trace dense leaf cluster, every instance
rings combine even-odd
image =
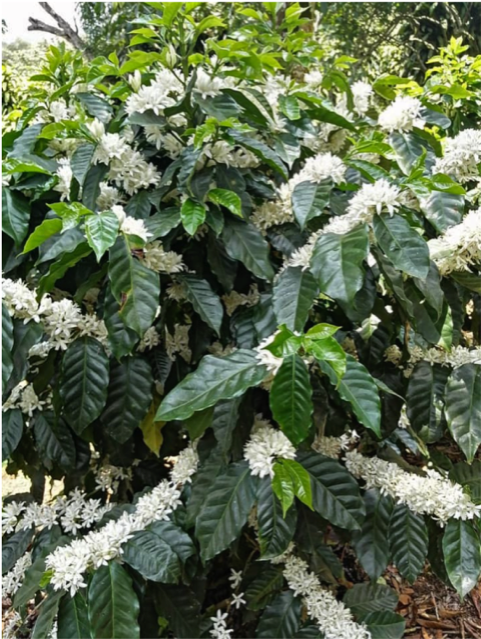
[[[11,496],[7,501],[42,502],[47,479],[62,480],[66,496],[78,488],[107,508],[100,519],[67,527],[61,507],[55,522],[7,526],[3,552],[4,573],[15,571],[27,550],[32,557],[12,602],[25,620],[26,605],[39,591],[43,597],[32,636],[45,637],[57,622],[59,637],[225,637],[225,623],[238,637],[334,637],[332,621],[294,583],[288,562],[293,556],[306,562],[323,598],[333,597],[320,586],[338,587],[338,613],[356,637],[402,637],[405,623],[395,612],[397,593],[377,581],[390,562],[412,583],[429,560],[436,573],[463,596],[474,586],[481,570],[479,517],[481,420],[479,226],[479,154],[473,160],[476,173],[441,172],[451,142],[467,128],[476,136],[480,60],[471,59],[469,73],[438,83],[464,49],[454,40],[424,87],[397,75],[378,78],[368,104],[359,104],[345,58],[323,69],[314,50],[302,50],[303,8],[294,3],[279,17],[274,3],[265,3],[274,27],[291,45],[263,50],[258,40],[232,38],[222,17],[197,15],[195,3],[149,3],[156,12],[136,24],[133,45],[149,42],[151,53],[135,49],[121,63],[115,54],[84,66],[78,56],[55,48],[35,81],[48,87],[31,99],[16,129],[4,135],[3,229],[4,233],[3,378],[5,407],[2,449],[11,473],[21,470],[32,480],[32,495]],[[88,570],[81,589],[65,592],[47,558],[65,546],[73,553],[90,528],[110,531],[138,509],[154,487],[181,466],[188,441],[194,442],[199,462],[176,485],[181,494],[169,514],[131,532],[117,551]],[[386,461],[417,480],[418,494],[403,498],[390,470],[381,490],[350,465],[353,448],[367,460]],[[419,102],[418,120],[388,131],[378,119],[400,94]],[[436,497],[422,487],[444,481],[466,501],[452,504],[447,519],[439,521]],[[473,225],[446,256],[432,247],[468,222]],[[140,107],[146,90],[168,69],[173,85]],[[262,13],[246,8],[243,35],[262,24]]]

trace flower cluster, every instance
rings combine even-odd
[[[268,476],[272,478],[274,475],[274,464],[277,458],[294,459],[297,451],[288,438],[279,430],[274,429],[271,424],[260,416],[256,416],[250,439],[246,444],[244,448],[244,459],[248,461],[252,475],[263,477]]]
[[[481,262],[481,208],[476,211],[470,211],[464,218],[460,224],[449,227],[444,234],[437,238],[429,240],[428,243],[431,259],[435,262],[441,274],[446,275],[454,271],[471,271],[472,266]]]
[[[241,306],[251,307],[256,305],[260,299],[260,295],[256,284],[252,284],[247,294],[237,292],[233,290],[228,294],[224,294],[222,297],[228,316],[232,316],[236,309]]]
[[[58,168],[56,174],[58,178],[58,182],[54,189],[56,191],[60,192],[61,196],[61,201],[70,199],[70,195],[71,183],[73,176],[73,172],[70,163],[69,159],[65,158],[60,158]]]
[[[337,601],[333,594],[321,586],[316,575],[309,570],[307,562],[289,552],[287,556],[279,557],[276,561],[282,561],[285,565],[283,573],[290,589],[297,595],[301,596],[306,607],[308,616],[317,623],[321,631],[327,639],[370,639],[371,635],[365,626],[358,624],[354,621],[351,613],[341,602]]]
[[[35,410],[41,411],[51,403],[51,398],[40,399],[35,390],[32,384],[30,384],[25,380],[23,380],[13,388],[9,396],[2,406],[2,411],[5,412],[17,408],[21,410],[21,412],[30,417],[32,417]]]
[[[11,570],[2,576],[2,586],[3,596],[11,596],[15,594],[22,585],[26,570],[32,565],[32,553],[27,551],[23,556],[19,558]]]
[[[159,241],[154,241],[147,244],[144,248],[144,263],[148,268],[152,270],[171,274],[180,272],[186,269],[185,267],[182,256],[172,251],[165,251],[161,242]]]
[[[97,469],[95,480],[96,487],[101,490],[109,493],[116,492],[122,480],[128,480],[132,479],[132,471],[130,468],[126,470],[120,467],[114,466],[110,464],[106,464]]]
[[[446,351],[440,348],[433,347],[425,350],[415,345],[410,352],[409,364],[413,365],[420,361],[426,361],[432,364],[439,364],[443,366],[449,366],[457,368],[465,364],[481,364],[481,347],[477,347],[470,349],[460,346],[454,346],[450,351]]]
[[[283,363],[283,358],[276,356],[272,353],[266,347],[272,343],[277,333],[276,332],[261,341],[259,345],[255,349],[257,353],[256,358],[258,360],[259,364],[265,366],[269,372],[271,377],[273,378]]]
[[[339,437],[333,437],[321,435],[317,435],[311,446],[313,450],[326,456],[334,459],[338,459],[342,452],[348,450],[359,440],[359,436],[355,430],[353,430],[348,433],[345,433]]]
[[[180,453],[171,474],[171,480],[164,480],[149,493],[142,495],[137,502],[133,513],[124,513],[119,519],[108,521],[100,530],[91,532],[82,538],[74,540],[71,544],[58,548],[46,558],[47,569],[52,570],[51,583],[55,590],[66,589],[73,597],[78,589],[86,586],[83,574],[91,567],[96,568],[122,555],[122,545],[138,531],[143,529],[155,521],[167,520],[169,516],[181,503],[180,498],[183,484],[190,481],[197,468],[198,460],[194,445],[190,445]]]
[[[481,515],[481,505],[475,505],[464,491],[462,487],[446,478],[433,469],[428,469],[425,476],[404,471],[397,465],[380,459],[376,457],[370,458],[366,457],[354,450],[346,453],[345,460],[347,469],[357,478],[364,480],[367,488],[377,488],[384,494],[388,494],[399,502],[408,506],[412,511],[421,515],[426,514],[431,515],[443,525],[451,518],[466,520]]]
[[[173,106],[184,89],[183,84],[172,71],[164,68],[158,72],[150,85],[146,85],[140,86],[142,79],[137,76],[132,84],[138,91],[131,94],[127,100],[125,106],[127,114],[142,113],[151,110],[157,115],[163,115],[165,108]],[[134,84],[137,79],[138,85]]]
[[[379,115],[378,122],[381,128],[391,133],[395,131],[398,132],[406,132],[411,131],[414,127],[424,129],[425,121],[422,116],[422,104],[419,99],[407,96],[399,96]]]
[[[228,613],[222,613],[220,609],[218,609],[215,616],[210,618],[213,623],[213,627],[210,631],[210,636],[214,639],[230,639],[230,635],[232,634],[233,630],[227,628],[227,623]]]
[[[192,354],[189,344],[189,332],[191,325],[189,324],[179,325],[181,324],[175,324],[174,328],[174,332],[172,335],[168,330],[166,326],[165,331],[165,348],[168,356],[171,361],[175,361],[177,352],[186,362],[190,362]]]
[[[472,180],[481,181],[479,171],[477,166],[481,160],[481,131],[473,129],[466,129],[453,138],[446,137],[444,147],[444,156],[437,159],[432,171],[435,173],[444,173],[451,176],[463,184]]]

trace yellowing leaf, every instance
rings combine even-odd
[[[156,397],[152,403],[146,416],[140,424],[140,428],[142,431],[144,441],[151,451],[159,457],[159,453],[163,440],[162,429],[166,422],[154,419],[161,399]]]

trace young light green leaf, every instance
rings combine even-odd
[[[89,245],[94,251],[99,262],[104,254],[114,243],[117,237],[119,229],[119,221],[116,215],[111,211],[105,211],[99,214],[90,216],[86,219],[85,230]]]
[[[232,213],[237,216],[242,217],[242,203],[240,197],[235,192],[225,189],[217,188],[209,191],[208,196],[207,196],[210,201],[226,208]]]
[[[189,235],[193,236],[200,225],[204,223],[206,215],[206,209],[204,205],[189,198],[183,202],[180,212],[180,217],[184,228]]]

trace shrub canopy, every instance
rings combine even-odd
[[[12,474],[20,470],[32,480],[32,494],[9,496],[4,507],[4,586],[18,612],[12,624],[29,623],[26,606],[38,590],[42,595],[32,636],[47,637],[56,623],[59,637],[225,637],[233,636],[357,638],[404,635],[404,619],[395,613],[397,593],[377,581],[390,562],[412,583],[428,558],[435,572],[463,596],[475,586],[481,569],[480,532],[481,354],[479,344],[481,303],[480,114],[480,58],[471,58],[459,39],[440,51],[423,86],[405,77],[381,76],[372,85],[351,74],[349,57],[323,67],[312,26],[296,3],[280,13],[275,2],[241,10],[243,26],[230,30],[230,11],[209,15],[195,3],[150,3],[157,12],[137,22],[130,55],[121,62],[114,54],[85,65],[79,54],[52,46],[16,128],[4,135],[3,204],[4,255],[3,314],[4,457]],[[47,479],[63,482],[62,496],[42,504]]]

